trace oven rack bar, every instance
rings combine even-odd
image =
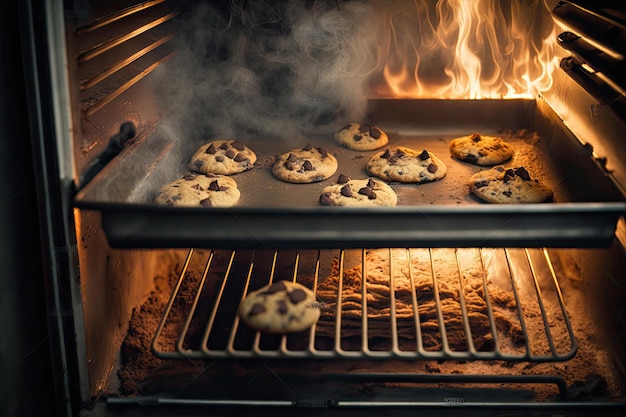
[[[578,349],[555,270],[546,249],[470,249],[406,249],[349,250],[261,251],[190,250],[178,276],[151,345],[153,352],[160,358],[271,358],[485,360],[552,362],[570,360]],[[307,331],[282,335],[263,334],[250,328],[237,317],[237,307],[248,293],[270,283],[285,279],[307,285],[315,294],[322,310],[320,320]],[[348,309],[343,302],[345,298],[362,300],[358,310]],[[355,281],[362,285],[355,291]]]

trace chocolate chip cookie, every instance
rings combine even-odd
[[[512,146],[504,141],[501,137],[485,136],[475,132],[474,134],[453,139],[450,144],[450,149],[452,156],[463,161],[482,166],[490,166],[502,163],[512,158],[514,152]]]
[[[420,151],[404,147],[397,147],[395,148],[388,148],[384,151],[379,152],[373,155],[367,162],[365,167],[367,172],[384,180],[406,183],[420,183],[432,181],[440,179],[444,177],[447,171],[446,165],[436,156],[432,153],[426,150]]]
[[[388,144],[388,135],[379,128],[373,125],[361,125],[357,123],[350,123],[335,133],[334,137],[339,144],[347,148],[355,150],[364,151],[378,149]]]
[[[193,156],[189,165],[189,169],[195,172],[202,173],[209,173],[227,175],[243,172],[252,168],[257,158],[254,152],[238,140],[215,140],[200,147]]]
[[[498,204],[539,203],[552,199],[553,195],[552,191],[538,181],[531,178],[527,170],[523,167],[512,168],[508,169],[501,165],[498,165],[489,170],[482,171],[475,174],[470,178],[470,191],[485,202]]]
[[[319,203],[323,205],[364,207],[373,206],[395,206],[397,203],[397,196],[395,192],[389,185],[371,178],[367,179],[357,179],[353,180],[344,174],[340,174],[336,184],[331,185],[324,188],[319,198]]]
[[[238,314],[241,320],[254,329],[269,333],[286,333],[303,331],[309,328],[318,321],[321,311],[312,291],[303,285],[289,281],[278,281],[250,293],[246,297],[241,303],[238,309]]]
[[[222,175],[189,173],[179,179],[166,184],[160,189],[159,193],[155,199],[156,203],[162,205],[206,207],[230,207],[236,204],[240,197],[240,192],[235,181],[231,178]]]
[[[294,149],[277,157],[272,169],[274,176],[283,181],[293,183],[310,183],[322,181],[332,176],[336,171],[338,167],[338,163],[335,157],[323,148],[313,148],[310,144],[301,149]]]

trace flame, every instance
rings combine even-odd
[[[494,98],[533,98],[539,92],[549,89],[552,83],[552,71],[558,67],[556,28],[543,0],[534,0],[503,2],[496,0],[439,0],[435,3],[416,0],[410,2],[401,2],[395,7],[382,7],[374,12],[384,17],[377,36],[376,56],[379,71],[372,84],[373,95],[380,97],[409,98],[475,99]]]

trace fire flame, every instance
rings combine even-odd
[[[415,1],[402,3],[393,9],[388,7],[375,11],[385,18],[381,27],[376,48],[379,76],[375,78],[372,86],[373,94],[379,97],[406,98],[477,99],[494,98],[533,98],[539,92],[549,89],[552,83],[552,71],[558,67],[556,28],[543,0],[523,0],[507,2],[496,0],[440,0],[433,2]]]

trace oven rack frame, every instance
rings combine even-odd
[[[214,259],[216,251],[210,249],[192,302],[182,300],[188,304],[182,327],[177,330],[176,346],[162,347],[162,339],[166,325],[172,320],[174,304],[181,301],[179,293],[196,250],[190,248],[151,343],[151,349],[156,356],[165,359],[254,358],[374,359],[437,360],[464,360],[548,362],[566,361],[575,355],[578,347],[565,307],[563,297],[554,268],[546,249],[477,249],[482,267],[482,282],[494,350],[487,351],[479,350],[474,346],[464,291],[458,291],[467,350],[455,350],[448,344],[439,291],[439,281],[433,260],[433,249],[427,249],[430,257],[434,299],[441,343],[440,350],[427,350],[423,344],[414,277],[409,267],[415,336],[415,349],[408,350],[401,348],[395,307],[393,273],[390,278],[390,306],[391,348],[371,349],[367,312],[367,279],[362,287],[363,300],[361,314],[361,344],[358,350],[343,348],[341,298],[346,250],[339,250],[339,281],[337,309],[334,313],[334,335],[332,348],[317,348],[316,341],[320,336],[317,331],[319,322],[306,331],[295,334],[269,335],[251,329],[239,320],[232,297],[227,297],[224,293],[237,293],[240,301],[259,284],[251,284],[257,250],[252,252],[245,279],[239,279],[239,271],[234,271],[235,257],[239,252],[232,250],[204,328],[202,342],[192,347],[186,346],[192,321],[199,307],[209,271],[217,263]],[[505,259],[511,291],[514,297],[516,314],[524,337],[524,346],[513,351],[501,347],[488,283],[488,274],[485,268],[485,254],[487,250],[498,251]],[[527,293],[524,301],[516,280],[531,280],[530,285],[543,327],[542,333],[548,346],[547,350],[537,353],[534,339],[528,328],[524,304],[529,302]],[[545,296],[549,292],[557,308],[557,319],[570,347],[566,349],[556,347],[553,334],[555,322],[548,317]],[[314,264],[312,290],[316,293],[320,280],[321,251],[317,251],[317,257]],[[226,344],[217,349],[209,346],[209,340],[218,332],[228,332]],[[273,254],[267,284],[276,279],[276,264],[279,251],[269,251]],[[454,249],[459,277],[459,285],[463,286],[462,267],[458,252],[470,249]],[[298,270],[302,254],[296,250],[292,280],[298,282]],[[248,349],[236,345],[242,333],[249,333]],[[306,347],[290,348],[292,337],[305,340]],[[221,309],[230,307],[227,320],[215,320]],[[410,266],[412,254],[410,249],[387,249],[391,263],[392,251],[406,250]],[[366,271],[366,249],[361,249],[363,271]],[[525,264],[527,277],[518,265],[520,256]],[[269,339],[269,349],[263,341]]]

